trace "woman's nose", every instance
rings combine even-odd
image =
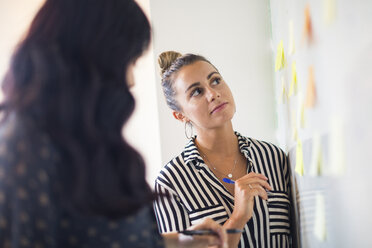
[[[206,94],[208,101],[214,101],[215,99],[220,97],[220,96],[219,92],[209,87],[207,89],[207,94]]]

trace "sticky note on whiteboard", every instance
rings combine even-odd
[[[310,43],[313,41],[313,30],[311,17],[310,10],[310,6],[308,3],[304,11],[304,19],[303,36],[303,41]]]
[[[303,156],[303,152],[302,143],[300,139],[298,137],[297,141],[296,152],[296,162],[295,171],[301,176],[305,175],[304,174],[304,167]]]
[[[309,174],[312,176],[321,176],[323,173],[323,157],[321,143],[321,138],[319,134],[320,133],[315,132],[312,138],[312,154],[311,158]]]
[[[315,215],[314,229],[313,230],[315,236],[319,241],[323,242],[325,241],[327,237],[326,218],[326,209],[325,200],[323,194],[317,192],[316,196]]]
[[[336,11],[336,0],[323,0],[324,5],[323,9],[324,13],[324,20],[327,25],[328,23],[328,25],[333,23],[335,19]]]
[[[275,71],[278,71],[285,67],[286,63],[285,55],[284,52],[283,41],[281,40],[278,45],[277,49],[277,53],[275,65]]]
[[[315,84],[313,67],[311,65],[309,68],[308,82],[306,94],[305,107],[309,108],[313,108],[315,106],[316,100],[316,91]]]
[[[288,98],[285,86],[285,82],[283,76],[281,78],[281,92],[280,99],[281,103],[285,104],[288,100]]]
[[[297,77],[296,62],[293,62],[292,65],[291,83],[289,91],[288,96],[289,97],[295,94],[297,94],[297,90],[298,86],[297,81]]]

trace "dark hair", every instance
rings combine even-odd
[[[88,214],[117,218],[134,212],[153,199],[153,194],[145,179],[145,169],[144,162],[139,153],[126,142],[122,135],[122,128],[134,110],[134,99],[128,88],[125,69],[132,63],[148,48],[151,37],[150,23],[140,8],[133,0],[46,0],[32,22],[27,34],[14,53],[9,70],[4,81],[5,99],[1,106],[1,110],[7,117],[14,112],[18,117],[36,120],[37,128],[44,131],[50,136],[53,143],[61,153],[61,160],[57,166],[60,177],[62,199],[70,209]]]
[[[162,80],[161,80],[163,91],[166,99],[167,105],[173,110],[178,111],[182,110],[178,103],[175,99],[175,95],[176,93],[173,87],[174,81],[176,77],[178,71],[184,66],[192,64],[198,61],[203,61],[208,63],[215,67],[213,64],[204,57],[200,55],[190,54],[181,55],[180,53],[172,51],[167,51],[160,54],[158,58],[158,63],[161,70],[161,74]]]

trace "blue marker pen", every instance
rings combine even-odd
[[[235,184],[235,181],[228,178],[223,178],[222,181],[226,183],[233,184]],[[269,195],[273,194],[269,191],[265,189],[265,190],[268,195]]]
[[[235,184],[235,181],[232,180],[228,178],[224,178],[222,179],[225,183],[234,184]]]

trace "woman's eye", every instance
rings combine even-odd
[[[191,97],[193,97],[197,96],[201,93],[201,89],[197,88],[195,89],[191,92]]]
[[[221,79],[220,78],[216,78],[212,80],[212,84],[215,85],[219,84]]]

